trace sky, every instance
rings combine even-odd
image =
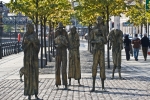
[[[11,0],[0,0],[1,1],[5,2],[3,3],[7,3]]]

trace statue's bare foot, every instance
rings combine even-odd
[[[35,96],[36,100],[40,100],[36,94]]]
[[[119,76],[120,80],[124,80],[126,78],[120,77]]]
[[[106,92],[107,90],[104,88],[102,88],[102,92]]]
[[[68,88],[66,84],[64,90],[67,90]]]
[[[59,89],[58,85],[56,85],[56,88]]]
[[[81,86],[80,82],[79,85],[80,86]]]
[[[31,95],[29,95],[28,98],[28,100],[31,100]]]
[[[114,79],[114,77],[111,77],[111,79]]]
[[[21,77],[20,82],[23,82],[22,78]]]
[[[93,87],[91,91],[90,89],[90,92],[94,92],[95,90]]]

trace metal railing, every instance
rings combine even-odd
[[[8,56],[12,54],[16,54],[22,51],[22,49],[20,43],[16,42],[18,41],[14,41],[12,42],[6,42],[2,43],[2,50],[1,54],[2,52],[2,57]]]

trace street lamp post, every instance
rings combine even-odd
[[[2,24],[3,25],[2,21],[2,17],[3,7],[2,1],[0,1],[0,59],[2,59],[2,38],[3,28]]]
[[[72,0],[72,4],[74,11],[75,9],[74,8],[78,6],[79,6],[79,2],[75,1],[77,0]],[[75,15],[73,19],[75,27],[77,27],[77,21]]]

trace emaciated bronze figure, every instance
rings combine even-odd
[[[105,74],[105,55],[104,44],[107,43],[106,33],[106,29],[104,25],[102,24],[102,20],[103,21],[101,17],[98,17],[97,20],[97,22],[92,31],[90,34],[91,38],[91,42],[93,47],[93,64],[92,71],[93,83],[93,87],[91,91],[91,92],[95,91],[95,82],[97,70],[97,67],[99,64],[100,68],[100,74],[102,85],[102,90],[105,90],[104,85],[104,81],[106,77]]]
[[[113,63],[114,65],[112,75],[112,80],[114,77],[114,73],[117,66],[118,68],[119,78],[122,79],[121,74],[121,51],[123,48],[123,41],[122,36],[123,38],[123,32],[121,30],[117,29],[113,29],[113,31],[112,29],[108,36],[108,38],[110,41],[110,50],[112,45],[112,53]]]
[[[23,38],[22,47],[23,45],[24,55],[24,95],[27,95],[29,100],[31,100],[31,95],[35,95],[35,98],[38,99],[39,99],[37,95],[38,95],[38,85],[39,79],[38,81],[39,72],[38,67],[39,69],[38,64],[38,58],[39,48],[40,42],[39,42],[37,34],[34,32],[34,28],[33,24],[29,23],[26,25],[27,31],[24,36]]]
[[[75,78],[73,79],[78,80],[78,84],[80,85],[81,73],[80,60],[80,56],[79,51],[80,41],[78,33],[76,32],[76,28],[74,25],[71,29],[71,31],[68,36],[70,45],[69,48],[69,66],[68,71],[69,85],[71,85],[71,78]]]
[[[60,74],[60,67],[62,67],[62,78],[63,84],[65,87],[66,90],[67,88],[67,71],[66,73],[67,65],[67,49],[69,45],[68,35],[66,31],[66,30],[63,29],[64,27],[62,23],[60,23],[62,22],[58,23],[58,27],[55,33],[55,39],[54,39],[56,50],[55,65],[55,74],[56,82],[55,84],[57,88],[59,84],[60,85],[61,85]]]

